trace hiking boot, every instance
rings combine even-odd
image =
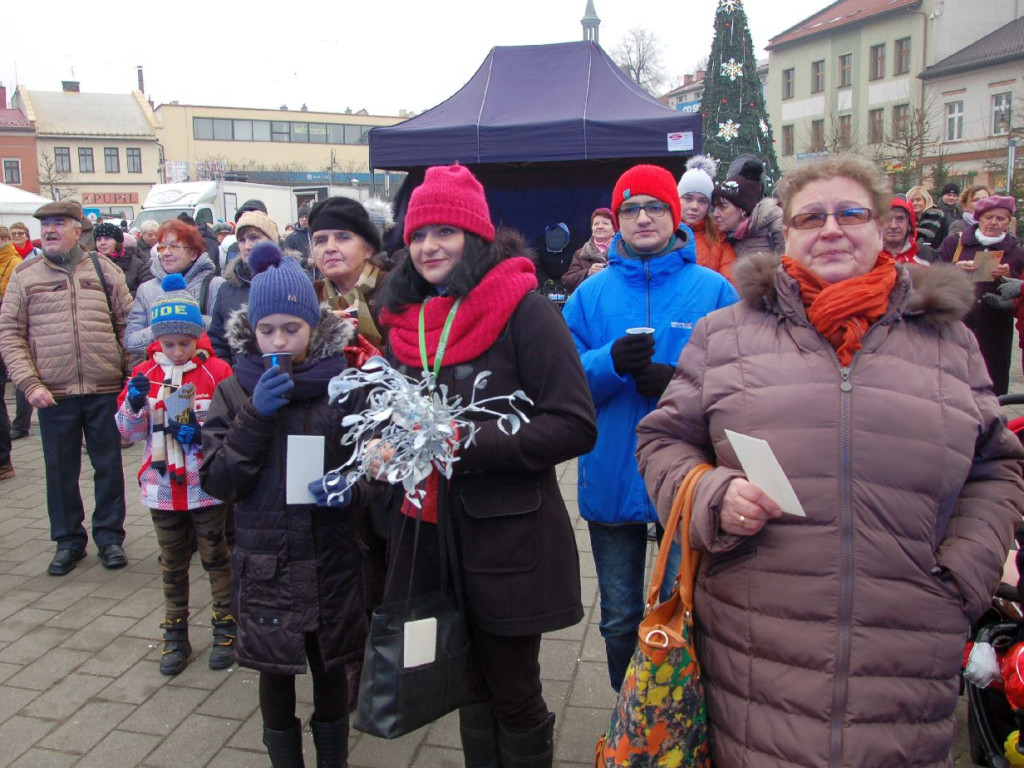
[[[160,670],[162,674],[173,676],[183,671],[192,652],[192,648],[188,638],[188,630],[187,619],[183,618],[169,619],[160,625],[164,632],[164,642],[161,654]]]
[[[213,640],[209,660],[209,669],[214,670],[226,669],[233,665],[235,661],[233,647],[236,634],[236,619],[230,614],[223,614],[219,616],[214,613],[212,621]]]
[[[8,461],[4,466],[0,466],[0,481],[5,480],[11,478],[15,476],[15,471],[12,462]]]

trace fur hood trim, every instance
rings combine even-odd
[[[251,272],[242,258],[239,256],[229,261],[221,273],[227,283],[239,288],[245,288],[251,284]]]
[[[916,265],[903,265],[899,267],[904,273],[897,282],[897,292],[901,285],[909,282],[909,293],[900,311],[903,316],[917,319],[933,330],[940,331],[963,318],[976,302],[974,288],[966,273],[952,265],[939,263],[930,266]],[[765,253],[756,253],[738,261],[735,266],[733,276],[739,294],[748,305],[756,309],[771,309],[776,305],[778,296],[776,282],[780,264],[779,258]]]
[[[328,303],[322,303],[320,309],[320,322],[313,331],[310,341],[310,353],[307,359],[312,363],[343,355],[345,347],[356,344],[356,332],[351,321],[335,316]],[[225,335],[234,356],[247,356],[253,354],[262,354],[257,342],[255,332],[248,319],[248,305],[244,304],[238,309],[232,312],[225,326]]]

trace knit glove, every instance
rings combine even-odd
[[[275,365],[270,368],[263,373],[257,383],[252,394],[252,404],[255,410],[265,417],[271,417],[288,402],[288,395],[294,387],[294,382],[288,374],[281,371],[280,367]]]
[[[172,435],[183,447],[187,447],[191,445],[200,445],[202,441],[202,429],[194,412],[190,411],[187,423],[182,423],[172,419],[168,421],[167,428]]]
[[[1004,278],[997,287],[998,292],[1001,297],[1005,299],[1015,299],[1021,296],[1022,290],[1022,284],[1024,284],[1024,280],[1011,278]]]
[[[611,355],[615,371],[621,376],[640,370],[649,364],[653,357],[655,345],[653,335],[646,334],[627,334],[613,342],[611,349]]]
[[[648,398],[659,399],[669,384],[674,373],[674,367],[666,364],[652,362],[640,370],[632,373],[638,393],[642,396]]]
[[[981,298],[982,302],[991,307],[1011,315],[1015,313],[1016,305],[1016,299],[1003,297],[1001,289],[999,293],[989,292],[983,294]]]
[[[151,383],[147,376],[143,374],[135,374],[129,381],[126,399],[133,412],[137,413],[147,404]]]
[[[329,495],[335,491],[329,491],[324,487],[325,483],[325,477],[321,477],[309,483],[307,487],[314,497],[316,506],[321,507],[328,507],[338,509],[344,509],[350,504],[352,494],[351,489],[346,487],[340,494],[335,496],[329,500]]]

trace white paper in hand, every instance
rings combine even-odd
[[[409,668],[431,663],[435,660],[436,654],[437,620],[434,616],[426,619],[409,621],[404,624],[404,635],[403,668]]]
[[[313,504],[316,500],[308,488],[308,484],[324,475],[325,436],[321,435],[287,435],[286,485],[286,504]]]
[[[786,513],[804,517],[806,515],[790,483],[767,441],[725,429],[725,433],[737,456],[748,481],[757,486],[769,496]]]

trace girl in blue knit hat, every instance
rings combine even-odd
[[[203,315],[180,274],[170,274],[162,282],[163,293],[151,305],[149,321],[155,340],[147,347],[147,359],[133,369],[132,376],[119,397],[116,421],[122,438],[133,442],[147,439],[138,476],[142,504],[150,510],[159,545],[165,604],[164,639],[160,669],[166,676],[182,673],[193,650],[188,637],[189,568],[194,545],[198,549],[203,566],[209,575],[213,607],[213,643],[209,659],[210,669],[226,669],[234,663],[233,650],[235,623],[230,604],[231,565],[225,538],[225,507],[221,500],[204,492],[199,483],[199,467],[202,460],[202,426],[218,383],[231,376],[231,366],[215,357],[204,331]]]
[[[357,486],[330,510],[320,480],[310,485],[318,502],[292,505],[285,499],[289,435],[325,435],[325,454],[321,474],[338,466],[347,458],[341,447],[342,419],[354,405],[346,405],[344,411],[329,402],[328,382],[348,366],[344,348],[355,343],[354,324],[319,306],[309,277],[294,259],[284,256],[271,241],[259,242],[248,257],[253,275],[248,306],[231,315],[225,333],[233,354],[235,376],[218,387],[204,430],[204,458],[200,473],[204,490],[234,503],[236,532],[232,594],[238,625],[236,656],[240,665],[260,670],[259,689],[264,741],[274,766],[302,766],[301,724],[296,717],[295,675],[311,670],[315,708],[310,724],[320,766],[347,766],[348,712],[357,690],[366,632],[362,550],[354,520],[369,499],[369,485]]]

